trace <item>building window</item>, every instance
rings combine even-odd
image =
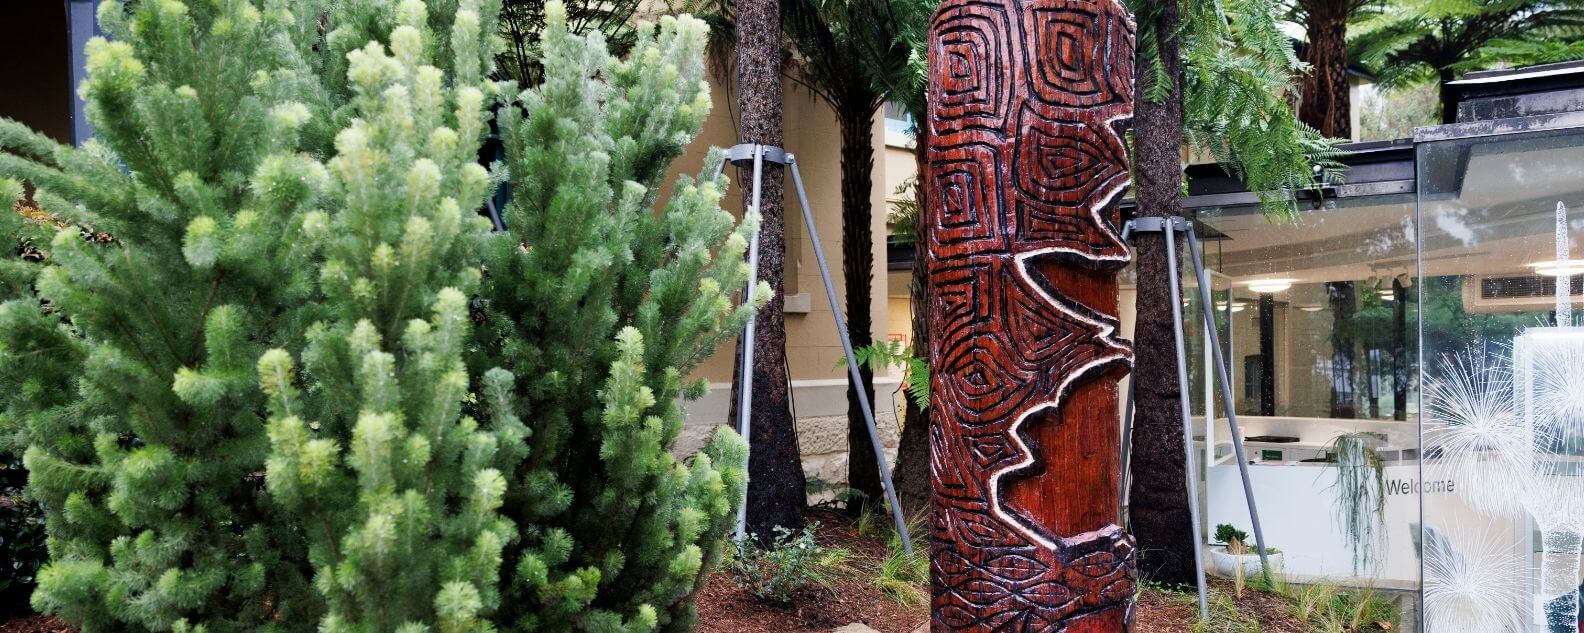
[[[911,149],[914,145],[913,131],[914,121],[904,106],[896,102],[889,101],[884,104],[883,111],[885,119],[885,139],[888,146],[907,148]]]

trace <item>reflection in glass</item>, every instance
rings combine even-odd
[[[1256,204],[1192,209],[1206,248],[1206,266],[1227,286],[1215,296],[1232,377],[1236,410],[1244,432],[1256,498],[1269,544],[1284,551],[1284,573],[1295,582],[1323,578],[1340,584],[1417,591],[1421,568],[1414,540],[1420,510],[1412,482],[1417,481],[1417,377],[1418,319],[1415,205],[1411,194],[1303,201],[1293,218],[1269,218]],[[1217,415],[1205,426],[1207,526],[1228,523],[1245,530],[1249,524],[1225,419]],[[1193,367],[1195,411],[1203,413],[1211,396],[1201,388],[1207,362]],[[1190,328],[1192,349],[1204,350],[1203,328]]]
[[[1427,631],[1578,631],[1579,548],[1584,530],[1584,481],[1579,470],[1584,449],[1584,328],[1576,326],[1572,313],[1584,267],[1571,258],[1573,236],[1584,223],[1566,210],[1584,204],[1584,136],[1574,130],[1424,143],[1418,148],[1419,214],[1422,237],[1421,327],[1424,357],[1423,500],[1424,607]]]

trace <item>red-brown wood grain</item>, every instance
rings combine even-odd
[[[1117,229],[1117,205],[1129,182],[1122,130],[1132,113],[1133,24],[1119,0],[946,0],[931,24],[928,153],[925,262],[928,267],[932,381],[932,625],[936,631],[1059,631],[1081,633],[1123,630],[1134,585],[1132,540],[1115,524],[1120,471],[1117,381],[1132,360],[1128,346],[1116,337],[1117,271],[1129,257]]]

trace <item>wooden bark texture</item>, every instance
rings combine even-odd
[[[1117,228],[1119,200],[1129,184],[1124,128],[1132,115],[1134,24],[1118,0],[946,0],[932,19],[929,48],[927,209],[923,264],[927,266],[932,378],[932,624],[935,631],[1063,631],[1071,633],[1124,630],[1134,586],[1134,543],[1116,523],[1120,463],[1117,382],[1131,362],[1131,350],[1116,336],[1117,272],[1129,258]]]

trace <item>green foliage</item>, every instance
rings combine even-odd
[[[500,465],[509,493],[503,514],[519,531],[520,548],[506,559],[498,623],[526,630],[683,630],[695,620],[690,597],[715,561],[746,489],[742,440],[724,429],[691,464],[680,464],[668,453],[683,425],[682,399],[700,396],[705,385],[684,379],[768,297],[763,283],[751,303],[735,306],[731,298],[748,276],[743,254],[755,220],[739,224],[718,206],[727,183],[683,177],[657,212],[661,183],[667,168],[697,133],[710,108],[704,70],[705,25],[686,17],[638,27],[634,50],[625,61],[610,56],[600,36],[575,37],[553,14],[543,39],[545,82],[515,95],[516,106],[502,109],[499,121],[513,197],[501,214],[507,229],[485,239],[480,250],[487,273],[480,286],[474,354],[468,358],[469,374],[482,375],[498,366],[517,378],[485,386],[481,407],[525,420],[527,437],[514,461]],[[710,174],[723,157],[716,151],[701,169]]]
[[[1227,173],[1242,180],[1249,190],[1257,193],[1268,216],[1290,219],[1296,212],[1291,192],[1340,181],[1341,167],[1336,139],[1325,139],[1314,129],[1298,121],[1292,106],[1297,88],[1296,76],[1308,70],[1293,51],[1292,41],[1278,26],[1286,11],[1274,0],[1186,0],[1180,4],[1181,26],[1177,35],[1183,57],[1181,84],[1185,137],[1190,146],[1209,152]],[[1161,61],[1153,17],[1162,9],[1159,3],[1148,0],[1130,0],[1129,5],[1139,23],[1137,55],[1144,59],[1143,70],[1136,81],[1143,82],[1142,97],[1159,103],[1171,96],[1172,84]]]
[[[889,201],[888,223],[890,230],[890,239],[901,243],[911,243],[916,241],[918,220],[921,215],[916,194],[918,183],[917,174],[903,180],[893,191],[894,198]]]
[[[895,43],[909,51],[905,71],[890,75],[887,79],[893,100],[899,102],[910,115],[915,123],[925,120],[927,87],[929,80],[927,46],[930,19],[939,4],[939,0],[893,0],[891,8],[899,25],[894,37]]]
[[[313,253],[319,274],[316,302],[324,310],[304,333],[305,343],[295,355],[283,345],[256,358],[256,380],[268,398],[266,490],[303,532],[316,588],[328,609],[319,626],[324,631],[394,630],[419,624],[452,631],[477,630],[499,606],[498,575],[503,550],[517,532],[501,514],[509,471],[522,454],[523,424],[507,410],[487,409],[482,423],[461,412],[470,385],[462,354],[469,341],[468,295],[476,291],[480,275],[472,256],[490,226],[473,212],[490,193],[489,176],[474,158],[487,130],[484,107],[493,52],[487,49],[490,8],[467,0],[454,10],[452,28],[436,33],[421,2],[406,0],[394,10],[388,48],[373,43],[346,52],[352,97],[344,110],[350,123],[335,136],[335,156],[322,164],[303,157],[298,168],[323,179],[316,209],[302,216],[303,247]],[[436,41],[449,43],[455,69],[442,72],[434,58]],[[485,390],[504,388],[511,376],[495,371],[484,376]],[[199,392],[203,381],[177,373],[176,390]]]
[[[322,607],[300,562],[305,551],[294,528],[275,519],[282,510],[261,492],[267,444],[262,425],[265,397],[254,388],[252,364],[265,349],[299,338],[319,308],[312,300],[314,279],[300,221],[329,183],[309,156],[329,154],[333,128],[347,116],[333,95],[348,93],[346,82],[322,71],[340,64],[328,58],[370,40],[343,30],[344,23],[371,17],[378,8],[357,2],[319,28],[325,3],[174,2],[102,3],[97,17],[107,37],[87,42],[87,78],[80,88],[97,139],[79,149],[62,146],[9,120],[0,123],[0,178],[27,179],[38,187],[37,199],[66,226],[3,214],[3,231],[41,248],[43,262],[4,265],[6,299],[0,310],[0,428],[25,450],[30,495],[45,509],[51,560],[39,573],[32,605],[88,629],[163,630],[201,625],[212,632],[248,629],[279,621],[280,629],[309,630]],[[81,225],[112,233],[114,241],[84,241]]]
[[[735,543],[733,555],[727,565],[728,570],[737,580],[740,586],[759,599],[782,604],[791,602],[797,593],[820,584],[822,559],[828,559],[828,550],[819,544],[814,536],[819,524],[815,522],[797,533],[780,526],[775,526],[775,537],[763,545],[758,545],[758,539],[745,538]],[[838,557],[844,559],[850,557],[849,552]]]
[[[926,588],[930,581],[930,548],[926,537],[928,530],[923,521],[924,513],[917,513],[908,522],[908,534],[912,536],[911,553],[903,548],[900,533],[891,525],[884,557],[879,562],[875,569],[874,584],[882,593],[901,606],[914,606],[926,603],[929,595]]]
[[[1361,141],[1402,139],[1412,137],[1415,128],[1438,124],[1440,120],[1438,113],[1439,105],[1436,87],[1428,83],[1391,89],[1365,92],[1357,105],[1360,113],[1358,130]]]
[[[1579,59],[1576,43],[1584,33],[1584,5],[1572,0],[1557,2],[1546,0],[1407,0],[1390,4],[1379,13],[1352,26],[1349,45],[1354,57],[1369,65],[1380,85],[1388,88],[1454,78],[1458,73],[1506,64]]]
[[[917,407],[921,409],[928,408],[930,397],[930,372],[926,359],[913,356],[908,348],[901,341],[892,341],[884,343],[876,342],[853,350],[855,360],[861,365],[865,365],[878,372],[893,367],[904,369],[904,382],[901,386],[914,401]],[[836,367],[841,368],[847,365],[846,357],[837,360]]]
[[[1396,605],[1372,587],[1352,588],[1341,588],[1326,581],[1297,587],[1293,591],[1292,613],[1297,620],[1325,633],[1357,633],[1399,630],[1400,614]]]
[[[1290,219],[1297,213],[1291,192],[1341,181],[1341,167],[1336,139],[1328,139],[1298,120],[1292,105],[1296,98],[1297,76],[1308,69],[1294,54],[1291,39],[1279,27],[1283,11],[1276,0],[1191,0],[1183,3],[1182,51],[1184,55],[1183,104],[1185,138],[1191,146],[1208,151],[1228,174],[1241,179],[1250,190],[1257,193],[1267,214]],[[1159,99],[1165,83],[1146,75],[1146,98]],[[1147,41],[1141,25],[1139,42]]]
[[[1214,540],[1227,545],[1230,549],[1233,543],[1237,543],[1239,547],[1246,543],[1249,537],[1247,533],[1234,527],[1230,524],[1220,524],[1216,526],[1214,534]]]
[[[1385,545],[1384,522],[1385,487],[1382,458],[1372,446],[1380,441],[1379,437],[1365,433],[1349,433],[1335,437],[1327,450],[1336,456],[1334,480],[1331,487],[1335,492],[1335,517],[1352,554],[1354,574],[1364,573],[1378,562],[1378,551]]]
[[[1531,39],[1511,38],[1498,38],[1492,40],[1477,52],[1474,57],[1455,66],[1461,71],[1491,68],[1507,65],[1519,67],[1574,61],[1584,59],[1584,38]]]
[[[75,150],[0,119],[0,192],[13,199],[26,178],[62,226],[3,213],[0,232],[40,246],[40,257],[0,265],[0,446],[25,446],[30,495],[45,508],[51,561],[41,570],[33,604],[87,630],[683,630],[694,624],[690,597],[713,564],[744,490],[742,441],[726,430],[688,464],[670,457],[686,400],[703,390],[683,380],[765,297],[738,307],[732,297],[747,275],[741,258],[752,221],[739,225],[718,206],[724,183],[684,180],[657,213],[659,182],[710,108],[701,72],[705,28],[686,17],[636,28],[629,60],[611,57],[599,36],[572,36],[560,3],[547,5],[543,85],[526,91],[491,81],[496,5],[490,0],[158,1],[102,4],[99,21],[112,40],[91,40],[83,94],[99,140]],[[509,161],[493,176],[475,162],[492,102],[499,102]],[[500,234],[474,214],[496,182],[509,179],[517,193]],[[113,234],[114,240],[82,240],[84,225]]]

